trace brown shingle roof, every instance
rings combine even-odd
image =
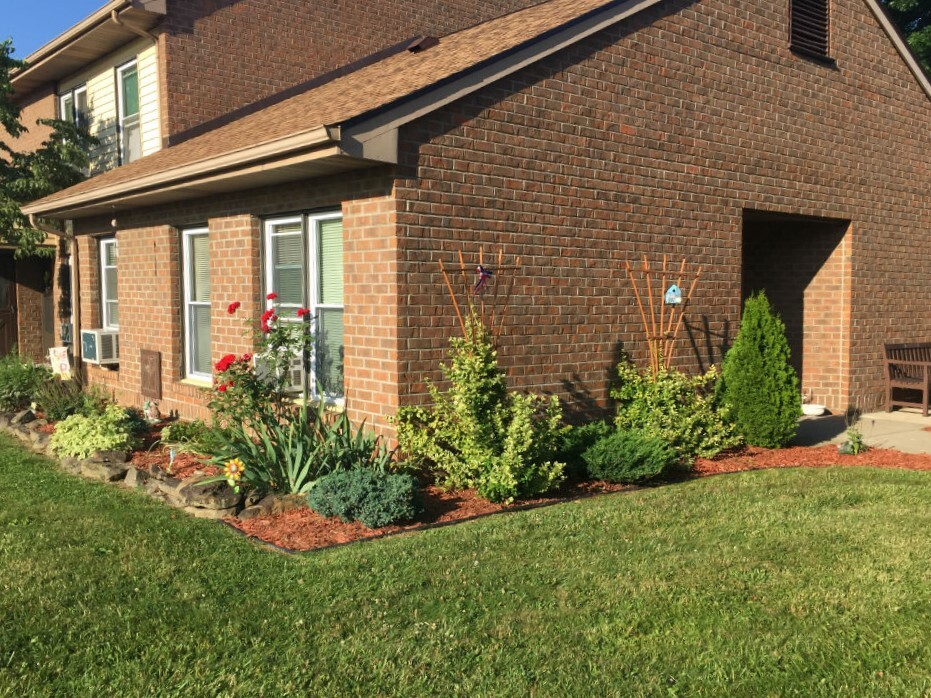
[[[108,187],[130,188],[136,180],[310,131],[326,126],[336,125],[403,99],[573,22],[605,6],[619,4],[608,0],[551,0],[443,37],[437,46],[418,53],[403,51],[320,86],[253,113],[194,138],[99,175],[33,203],[30,208],[54,207],[56,201]]]

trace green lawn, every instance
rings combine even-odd
[[[709,479],[546,508],[292,558],[256,547],[224,527],[178,514],[140,495],[62,474],[38,457],[26,455],[0,440],[0,696],[200,695],[595,696],[605,695],[848,696],[931,695],[931,473],[861,469],[764,471]]]

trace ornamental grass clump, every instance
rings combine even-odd
[[[563,432],[561,407],[557,398],[508,391],[489,332],[478,315],[473,313],[465,319],[465,337],[451,339],[450,363],[440,366],[451,387],[444,392],[430,383],[431,407],[406,407],[399,410],[395,419],[400,449],[415,467],[425,467],[433,472],[440,484],[449,489],[475,488],[480,496],[494,502],[507,502],[548,492],[563,482],[565,464],[554,459],[559,439]]]
[[[747,299],[739,331],[733,345],[725,356],[722,369],[722,378],[716,390],[717,401],[726,408],[730,419],[749,444],[770,448],[785,447],[795,435],[801,411],[801,399],[797,375],[790,361],[790,349],[785,334],[785,325],[772,308],[764,293],[760,292]]]

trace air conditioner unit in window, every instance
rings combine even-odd
[[[81,335],[82,358],[84,362],[101,365],[115,364],[119,362],[118,330],[93,329],[91,330],[82,330]]]
[[[296,356],[292,358],[289,366],[285,369],[288,374],[288,380],[284,392],[291,395],[300,395],[304,392],[305,374],[303,368],[303,362],[301,356]],[[267,379],[271,371],[271,368],[267,360],[262,356],[257,354],[252,357],[258,378]]]

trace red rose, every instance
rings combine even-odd
[[[267,324],[274,316],[276,312],[272,309],[268,309],[262,314],[261,319],[262,325]]]
[[[219,392],[224,393],[226,392],[228,388],[228,384],[222,384],[217,387]]]
[[[250,353],[246,353],[241,356],[240,361],[243,363],[248,363],[250,362],[252,358],[252,354]]]
[[[241,305],[240,301],[235,301],[228,306],[227,311],[230,315],[234,314],[236,311]]]
[[[223,357],[220,360],[216,365],[215,368],[217,372],[222,373],[228,370],[237,359],[236,355],[228,354]]]
[[[261,330],[264,334],[268,334],[271,330],[270,326],[267,322],[263,322],[261,326]]]
[[[276,292],[271,292],[267,294],[266,299],[268,300],[272,300],[277,299],[278,296]]]
[[[306,308],[299,308],[296,313],[298,318],[302,318],[305,316],[310,314],[310,310]]]

